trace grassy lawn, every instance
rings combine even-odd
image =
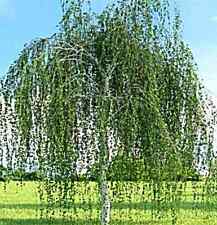
[[[175,221],[179,225],[217,225],[217,197],[215,193],[215,185],[210,188],[210,196],[203,196],[203,185],[200,183],[193,184],[188,182],[185,189],[179,188],[174,191],[171,187],[167,189],[163,186],[161,191],[168,194],[158,196],[156,201],[149,200],[153,198],[153,191],[147,183],[120,183],[119,185],[113,184],[112,188],[113,192],[110,193],[112,201],[112,225],[127,225],[148,224],[153,225],[157,224],[168,225]],[[14,181],[5,186],[4,183],[0,183],[0,225],[36,225],[57,224],[61,225],[68,224],[83,225],[87,224],[98,225],[99,211],[99,197],[97,193],[97,185],[94,183],[83,184],[85,183],[76,183],[75,189],[74,202],[72,206],[67,209],[61,208],[57,205],[53,207],[53,211],[47,214],[48,217],[52,216],[52,221],[45,217],[40,217],[41,213],[46,215],[46,209],[47,203],[40,203],[37,188],[37,183],[31,182],[27,182],[22,186],[17,185]],[[177,198],[173,199],[171,194],[172,192],[177,194]],[[176,193],[183,191],[181,196]],[[71,217],[71,222],[65,218]],[[62,218],[63,213],[65,219]]]

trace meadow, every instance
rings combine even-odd
[[[148,224],[153,225],[157,224],[168,225],[172,224],[185,225],[217,225],[217,195],[215,192],[216,184],[211,184],[205,192],[203,183],[199,182],[189,182],[184,185],[180,183],[175,190],[173,185],[169,187],[163,186],[161,189],[162,193],[155,193],[155,201],[151,200],[153,197],[153,188],[147,183],[137,183],[129,182],[127,183],[110,184],[112,192],[110,194],[112,201],[112,225],[134,225],[141,224],[146,225]],[[52,210],[47,210],[48,203],[39,201],[39,194],[37,190],[38,183],[34,182],[26,182],[21,185],[15,182],[11,182],[6,185],[3,181],[0,185],[0,225],[44,225],[48,224],[71,225],[99,225],[99,212],[100,210],[99,197],[97,193],[97,185],[93,182],[88,183],[78,182],[75,187],[74,198],[73,204],[66,209],[62,208],[57,205],[53,206]]]

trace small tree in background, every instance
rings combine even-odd
[[[123,180],[130,176],[132,170],[136,180],[144,179],[159,184],[164,180],[176,180],[180,174],[185,178],[194,165],[195,157],[199,157],[201,146],[206,146],[209,127],[204,120],[204,111],[202,103],[202,93],[191,51],[184,43],[180,34],[180,18],[176,13],[174,19],[170,19],[168,1],[154,0],[147,1],[141,0],[121,0],[105,9],[100,15],[94,16],[88,1],[62,1],[63,16],[60,25],[60,31],[51,37],[34,41],[24,48],[19,58],[9,70],[5,83],[5,95],[15,99],[16,112],[18,116],[19,140],[19,149],[17,150],[16,167],[21,168],[31,164],[33,169],[38,162],[40,173],[44,175],[43,182],[46,187],[49,204],[56,202],[56,196],[52,196],[52,191],[57,191],[60,204],[65,204],[73,199],[73,190],[78,173],[88,174],[92,167],[97,171],[101,206],[101,224],[106,225],[110,223],[110,211],[111,201],[109,194],[108,175],[111,181],[124,166],[125,175],[120,173],[119,180]],[[136,168],[138,172],[135,177]]]

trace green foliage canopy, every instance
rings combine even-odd
[[[208,144],[212,134],[206,119],[201,88],[192,54],[190,50],[183,40],[180,33],[181,21],[177,12],[173,18],[169,11],[169,5],[167,0],[121,0],[109,6],[99,15],[93,15],[89,2],[77,1],[62,1],[63,16],[60,25],[60,31],[49,38],[36,40],[25,47],[16,62],[11,67],[6,77],[4,95],[15,100],[19,132],[19,147],[17,151],[16,166],[22,168],[29,164],[38,163],[40,174],[44,174],[44,179],[50,202],[55,201],[52,197],[51,190],[60,191],[59,200],[65,202],[72,195],[73,183],[78,174],[78,166],[83,171],[91,171],[94,165],[99,172],[99,183],[105,182],[110,168],[121,170],[121,163],[115,164],[115,159],[123,160],[122,166],[128,165],[126,171],[134,168],[129,163],[139,162],[142,168],[138,174],[138,179],[143,176],[148,177],[150,181],[159,182],[163,180],[176,180],[178,176],[188,176],[190,171],[196,166],[195,162],[200,161],[201,150]],[[208,162],[211,157],[211,147],[205,151]],[[202,163],[207,166],[207,161]]]

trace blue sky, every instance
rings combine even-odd
[[[189,45],[193,52],[194,56],[199,68],[199,73],[205,84],[208,89],[210,90],[213,95],[217,96],[217,0],[177,0],[177,4],[181,11],[181,15],[183,19],[183,34],[184,38]]]
[[[1,76],[5,74],[9,66],[17,57],[24,44],[35,38],[48,36],[57,31],[57,25],[61,15],[60,0],[0,0],[0,74]],[[184,38],[192,50],[199,68],[199,73],[204,82],[205,86],[209,89],[212,94],[217,96],[217,0],[177,0],[177,5],[180,9],[183,20],[183,32]],[[93,0],[93,7],[98,10],[101,10],[105,4],[106,0]]]

